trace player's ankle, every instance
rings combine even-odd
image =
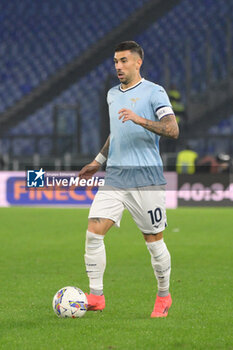
[[[90,294],[92,294],[98,296],[104,295],[103,294],[103,290],[98,290],[91,288],[90,289]]]
[[[169,295],[169,290],[168,289],[164,291],[158,290],[158,293],[157,293],[159,297],[165,297]]]

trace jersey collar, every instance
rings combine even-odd
[[[126,89],[122,89],[120,84],[119,89],[121,92],[125,92],[134,88],[141,84],[145,79],[143,77],[139,82],[132,86]]]

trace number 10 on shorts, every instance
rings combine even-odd
[[[161,221],[162,217],[162,212],[160,208],[156,208],[155,210],[149,210],[148,213],[150,216],[151,221],[152,225],[155,225],[155,223],[159,223]]]

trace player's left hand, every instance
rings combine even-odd
[[[123,108],[124,109],[119,110],[118,115],[119,113],[119,120],[122,119],[122,123],[123,123],[130,120],[134,122],[135,124],[139,124],[139,122],[141,118],[141,117],[134,113],[132,110]]]

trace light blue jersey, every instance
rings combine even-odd
[[[162,185],[166,183],[163,173],[163,167],[161,158],[159,152],[159,142],[160,136],[130,121],[124,123],[118,119],[119,115],[118,113],[120,109],[124,108],[132,110],[138,115],[142,117],[153,121],[157,121],[166,115],[173,113],[169,99],[164,89],[160,86],[144,79],[131,88],[124,90],[118,85],[110,89],[107,96],[107,101],[109,106],[110,128],[110,143],[106,171],[105,184],[121,188],[126,188],[139,187],[153,185]]]

